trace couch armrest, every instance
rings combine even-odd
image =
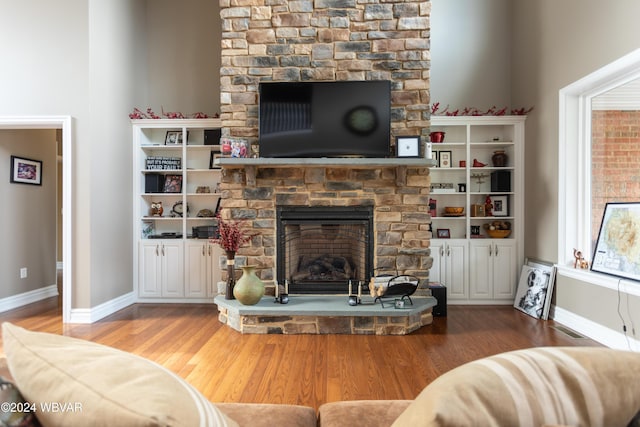
[[[230,419],[234,421],[241,427],[271,427],[275,426],[284,427],[316,427],[317,423],[316,411],[310,407],[296,405],[278,404],[244,403],[214,403],[215,406]]]
[[[373,427],[390,427],[396,419],[413,401],[411,400],[355,400],[353,401],[342,401],[327,403],[320,406],[318,420],[318,426],[325,427],[362,426]]]

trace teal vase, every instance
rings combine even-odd
[[[265,293],[265,287],[263,281],[255,274],[255,266],[252,265],[248,266],[243,266],[243,275],[237,280],[233,289],[233,295],[242,305],[254,305],[258,303]]]

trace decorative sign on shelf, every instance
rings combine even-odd
[[[181,169],[181,158],[177,157],[153,156],[148,156],[145,161],[146,169],[151,170],[177,170]]]
[[[431,183],[430,190],[433,193],[454,193],[457,191],[456,190],[453,183]]]

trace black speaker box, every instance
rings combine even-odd
[[[432,308],[432,315],[438,317],[447,317],[447,298],[446,287],[439,283],[430,283],[428,286],[431,291],[432,296],[437,300],[437,305]]]
[[[491,192],[511,192],[511,171],[495,171],[491,173]]]
[[[219,145],[220,143],[221,133],[221,129],[205,129],[204,132],[204,145]]]
[[[161,174],[150,173],[145,175],[145,193],[162,193],[164,188],[165,176]]]

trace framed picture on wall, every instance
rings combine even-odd
[[[11,163],[10,167],[11,171],[10,180],[11,183],[18,183],[36,185],[42,185],[42,161],[34,160],[16,156],[11,156]]]
[[[630,279],[640,281],[640,263],[638,257],[640,253],[640,209],[640,203],[610,203],[606,204],[592,261],[591,270],[593,271]]]

